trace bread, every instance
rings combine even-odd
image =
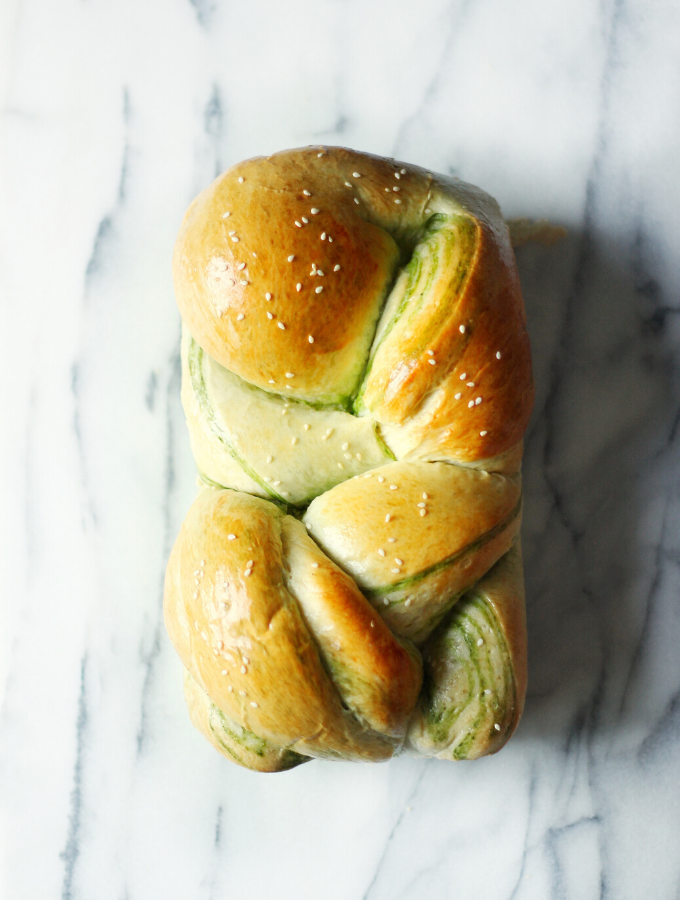
[[[222,175],[190,204],[172,258],[175,290],[182,317],[182,400],[202,486],[171,552],[164,590],[167,629],[185,668],[185,691],[192,721],[221,752],[243,766],[276,772],[312,758],[382,760],[402,751],[443,758],[474,758],[500,749],[519,722],[526,685],[526,637],[520,548],[522,437],[534,403],[530,351],[520,287],[508,231],[495,201],[477,188],[412,166],[341,148],[309,147],[245,161]]]

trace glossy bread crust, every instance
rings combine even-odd
[[[192,722],[223,755],[256,771],[281,771],[312,758],[380,761],[403,750],[444,759],[474,758],[500,749],[519,723],[526,687],[526,633],[520,548],[522,439],[534,401],[530,351],[521,292],[507,228],[495,201],[476,187],[413,166],[341,148],[307,147],[238,163],[199,195],[186,213],[174,251],[172,275],[185,328],[182,343],[182,402],[203,487],[187,515],[168,561],[164,600],[166,628],[183,664],[186,699]]]

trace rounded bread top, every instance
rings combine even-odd
[[[413,166],[341,148],[307,147],[237,163],[200,194],[187,210],[174,250],[173,273],[179,310],[192,336],[215,361],[256,387],[317,405],[368,413],[387,430],[409,426],[393,439],[409,451],[426,441],[431,457],[476,460],[500,454],[521,440],[534,402],[530,357],[521,292],[507,230],[496,202],[479,189]]]

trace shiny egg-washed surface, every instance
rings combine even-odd
[[[526,640],[519,530],[521,518],[521,440],[533,403],[530,355],[521,294],[506,225],[494,200],[472,186],[407,165],[339,148],[313,147],[240,163],[215,181],[190,206],[178,238],[173,264],[177,298],[183,318],[182,398],[202,488],[180,531],[168,565],[165,594],[166,627],[186,669],[185,690],[192,721],[226,757],[262,772],[286,769],[310,758],[380,760],[403,750],[447,759],[473,758],[498,750],[513,732],[521,714],[526,684]]]

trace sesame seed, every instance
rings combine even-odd
[[[411,603],[411,598],[408,598],[405,602],[405,607],[409,607]]]
[[[235,230],[232,230],[228,232],[229,236],[232,236],[237,233],[236,232]]]
[[[432,210],[429,208],[427,208],[424,210],[425,214],[431,214]]]
[[[395,192],[399,192],[400,190],[401,189],[397,186],[395,186],[391,189]]]
[[[384,190],[389,193],[390,192],[390,188],[389,187],[385,187]]]
[[[273,320],[273,315],[271,312],[267,311],[266,315],[269,320]]]
[[[246,263],[242,262],[243,263],[238,264],[237,269],[238,271],[242,271],[246,267]]]
[[[244,574],[247,577],[251,576],[252,570],[251,568],[246,568]]]
[[[285,330],[285,326],[282,322],[278,322],[278,328],[282,330]]]
[[[338,468],[343,469],[344,469],[344,467],[342,463],[340,462],[337,463]]]
[[[392,537],[389,537],[388,540],[388,542],[392,543],[396,542],[396,538]]]
[[[333,271],[335,272],[339,271],[341,267],[340,266],[339,264],[336,264],[334,267]]]
[[[318,269],[316,273],[318,277],[324,277],[324,273],[322,270]]]
[[[483,639],[484,638],[479,638],[476,643],[477,643],[477,646],[482,646],[484,642]]]
[[[244,697],[246,696],[246,692],[244,690],[240,690],[239,693],[240,696]]]
[[[228,685],[227,689],[229,693],[233,692],[233,687],[232,685]]]
[[[265,299],[268,301],[270,301],[272,297],[271,293],[267,292],[265,295]]]
[[[328,239],[327,237],[329,243],[332,243],[333,241],[332,237],[329,234]]]
[[[291,440],[292,447],[293,446],[295,446],[298,442],[299,439],[297,437],[293,437]]]
[[[269,483],[272,481],[272,477],[270,476],[265,476],[264,478],[265,482]]]
[[[218,642],[217,640],[216,646],[218,650],[222,650],[224,648],[224,644],[223,641],[219,640]]]
[[[319,567],[319,563],[315,562],[312,562],[311,565],[312,568],[317,568]]]
[[[379,550],[378,548],[378,554],[382,557],[384,557],[386,555],[384,549],[380,548]]]
[[[317,155],[318,158],[320,158],[324,156],[324,154],[323,152],[319,152]]]
[[[360,461],[362,460],[362,454],[360,453],[356,453],[355,455],[357,460]]]
[[[221,217],[225,218],[225,219],[229,217],[231,213],[228,211],[222,214],[224,215]]]
[[[326,233],[324,232],[322,232],[320,236],[321,241],[326,239]]]
[[[352,454],[350,453],[344,453],[344,458],[350,460],[352,459]]]
[[[470,400],[468,404],[468,408],[472,408],[475,405],[474,400]]]
[[[484,692],[485,695],[491,695],[492,691],[489,689],[485,689]]]
[[[319,294],[320,293],[323,291],[323,286],[319,286],[315,288],[315,293]]]
[[[370,623],[370,627],[373,628],[375,623],[373,622],[375,621],[371,621]]]
[[[243,183],[244,182],[244,178],[243,176],[239,176],[238,181],[239,183]]]
[[[297,283],[296,286],[296,291],[299,292],[300,292],[302,288],[302,284],[301,283]]]
[[[385,523],[389,523],[391,519],[391,514],[387,513],[385,517]]]
[[[499,350],[496,354],[496,358],[500,360],[501,358],[501,353]]]
[[[482,436],[483,437],[487,435],[487,430],[482,430],[484,431],[480,431],[480,436]]]
[[[428,496],[428,494],[424,492],[422,495],[422,498],[425,500],[429,499]]]
[[[308,190],[304,189],[303,190],[303,194],[306,196],[311,196],[311,194]]]
[[[430,349],[426,351],[429,356],[433,356],[434,355],[434,351]]]
[[[287,261],[290,262],[292,262],[295,258],[295,256],[294,255],[290,255],[287,257]]]
[[[308,338],[309,343],[312,344],[314,343],[314,339],[313,336],[309,335]]]
[[[223,675],[227,675],[228,673],[228,671],[226,670],[221,670],[221,674]]]
[[[397,204],[401,204],[401,199],[397,198],[395,198],[394,203]]]
[[[373,477],[372,473],[369,472],[369,473],[364,474],[364,478],[369,478]]]
[[[394,561],[396,565],[401,566],[403,565],[403,560],[402,560],[399,558],[395,558]]]
[[[250,704],[252,708],[258,708],[258,703],[252,700]]]
[[[295,225],[300,228],[302,227],[302,223],[296,220],[295,221]]]
[[[357,172],[353,172],[352,175],[356,178],[360,178],[361,176],[361,174]]]
[[[237,321],[242,321],[244,318],[244,314],[241,313],[236,316]]]
[[[466,329],[465,325],[460,325],[459,328],[460,333],[465,333]]]
[[[239,238],[236,236],[232,236],[231,240],[233,241],[231,242],[237,243],[239,242]]]
[[[467,378],[467,373],[464,372],[459,376],[460,380],[465,380],[466,376]]]
[[[273,379],[271,379],[267,382],[270,384],[275,384],[275,380]]]
[[[381,474],[377,479],[379,483],[383,483],[385,480],[383,476]]]
[[[391,484],[390,486],[390,490],[397,490],[398,488],[398,486],[394,484]]]
[[[241,666],[241,668],[240,670],[242,674],[246,674],[247,672],[247,670],[245,666]]]
[[[246,286],[250,283],[246,280],[240,280],[240,284],[244,286]]]
[[[435,364],[436,366],[436,360],[435,360],[431,358],[428,361],[429,364],[434,366]]]
[[[232,533],[231,533],[227,535],[228,540],[231,540],[229,541],[236,539],[236,535]]]
[[[273,482],[274,487],[275,486],[279,486],[281,483],[280,479]]]
[[[287,372],[286,374],[285,372],[285,377],[289,379],[295,377],[294,374],[294,373]]]
[[[495,723],[494,726],[495,730],[499,731],[500,733],[501,728],[499,724],[497,723]]]
[[[321,211],[317,208],[311,208],[310,212],[311,212],[312,215],[315,215],[319,213]]]
[[[399,574],[400,573],[400,569],[398,568],[392,568],[390,571],[395,574]]]
[[[348,442],[344,442],[342,445],[341,449],[344,451],[346,451],[349,447],[349,446]]]
[[[417,505],[418,508],[424,508],[426,507],[426,503],[424,502],[419,502]]]
[[[354,198],[354,201],[358,206],[359,202],[358,198]]]
[[[466,383],[468,387],[473,388],[475,385],[475,383],[471,381]]]
[[[350,188],[354,186],[350,183],[346,181],[344,184],[346,185],[344,186],[350,187]]]
[[[462,394],[459,392],[454,395],[454,399],[457,400],[458,400],[461,398]]]
[[[309,223],[309,219],[303,216],[302,215],[301,219],[304,224],[308,224]]]
[[[423,517],[427,514],[427,509],[421,509],[420,512],[420,516]]]
[[[475,400],[475,405],[478,405],[482,403],[482,399],[484,399],[480,396],[478,396]]]
[[[266,459],[266,461],[268,464],[272,462],[273,461],[273,457],[272,455],[268,455]]]
[[[400,177],[401,177],[399,172],[395,172],[394,175],[395,179],[400,179]]]

